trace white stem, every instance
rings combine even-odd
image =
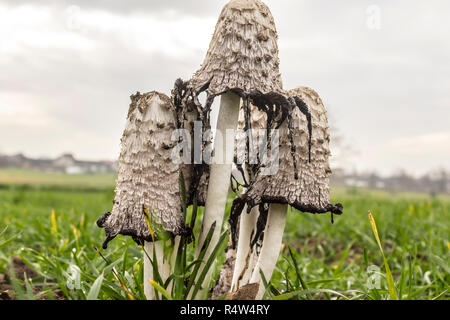
[[[254,251],[256,250],[250,248],[252,234],[256,233],[256,228],[259,212],[258,207],[253,208],[249,214],[246,213],[247,207],[244,207],[243,212],[241,215],[239,225],[239,233],[238,242],[235,265],[233,273],[233,278],[231,288],[231,292],[235,291],[241,287],[249,283],[251,275],[251,271],[253,270]]]
[[[260,269],[269,283],[274,269],[277,262],[282,244],[282,238],[286,223],[287,210],[288,206],[279,204],[270,204],[266,228],[264,234],[263,244],[257,264],[253,271],[250,283],[259,283],[259,290],[255,300],[262,300],[265,291],[265,288],[261,278]]]
[[[170,276],[173,272],[175,267],[177,255],[181,239],[181,237],[180,236],[176,236],[174,240],[174,245],[172,255],[169,262],[170,262],[170,268],[168,276]],[[171,281],[168,286],[167,291],[168,292],[170,293],[172,290],[173,285],[174,281]]]
[[[177,254],[180,242],[180,237],[176,236],[174,241],[174,245],[172,255],[169,257],[165,257],[164,246],[164,241],[157,241],[153,246],[153,242],[145,242],[144,249],[150,258],[154,257],[153,256],[154,248],[156,251],[156,256],[157,260],[158,270],[163,281],[164,282],[169,278],[173,271],[176,261]],[[148,300],[153,300],[156,298],[154,288],[149,282],[148,280],[153,280],[153,266],[145,253],[144,254],[144,292]],[[167,289],[168,292],[171,292],[173,284],[171,281]]]
[[[149,280],[154,280],[153,271],[153,266],[150,260],[147,255],[151,258],[153,258],[154,249],[155,250],[157,262],[157,267],[163,282],[167,280],[171,273],[171,265],[169,260],[164,258],[164,241],[156,241],[155,243],[149,242],[145,242],[144,249],[147,254],[144,253],[144,293],[148,300],[154,300],[156,296],[155,293],[154,288],[149,282]]]
[[[234,153],[234,147],[226,144],[224,141],[219,141],[217,132],[220,132],[224,138],[228,129],[237,130],[240,102],[240,97],[230,91],[221,96],[221,101],[217,125],[216,138],[214,141],[214,148],[215,156],[223,155],[224,160],[220,164],[212,163],[210,166],[210,173],[209,184],[202,225],[197,246],[196,257],[198,257],[207,235],[214,223],[216,223],[216,227],[204,259],[205,263],[207,261],[218,242],[220,235],[230,184],[230,178],[232,171],[232,163],[227,163],[225,158],[227,149]],[[211,267],[201,286],[202,290],[198,294],[195,299],[205,298],[208,290],[207,285],[211,279],[213,267]],[[197,277],[203,272],[203,264],[197,276]],[[192,289],[189,298],[192,299]],[[234,138],[231,142],[234,144]],[[221,146],[223,150],[219,150]]]
[[[145,295],[148,300],[155,300],[155,293],[154,288],[149,282],[149,280],[153,280],[153,267],[151,261],[148,257],[152,258],[153,256],[154,246],[152,242],[145,242],[144,247],[144,254],[143,252],[144,258],[144,291]]]

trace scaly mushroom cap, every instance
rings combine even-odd
[[[180,169],[179,165],[173,163],[171,156],[172,148],[178,143],[170,140],[176,125],[175,109],[169,97],[156,91],[142,95],[138,93],[131,97],[132,101],[129,109],[126,127],[121,140],[122,148],[119,160],[119,165],[113,210],[99,219],[97,224],[105,229],[107,237],[104,246],[119,234],[130,236],[137,242],[152,241],[152,237],[145,219],[144,208],[148,211],[153,227],[160,226],[166,231],[176,235],[184,233],[185,228],[180,195],[179,180]]]
[[[329,189],[328,184],[330,171],[328,162],[329,152],[329,138],[326,112],[319,97],[311,89],[298,88],[289,92],[289,95],[299,96],[308,105],[312,118],[312,131],[311,162],[309,162],[309,136],[306,118],[296,107],[292,112],[294,135],[294,142],[297,151],[295,155],[298,167],[299,179],[295,180],[295,171],[289,138],[288,120],[284,122],[279,130],[280,143],[279,156],[279,170],[273,175],[259,175],[246,195],[257,202],[273,202],[282,201],[298,207],[311,205],[317,208],[325,208],[329,203]]]
[[[311,116],[312,129],[311,146],[309,146],[309,137],[308,122],[305,116],[297,107],[292,110],[292,118],[294,143],[296,151],[293,158],[289,135],[289,120],[284,121],[279,130],[279,170],[273,175],[258,175],[245,196],[253,200],[254,204],[265,203],[286,203],[304,212],[319,213],[331,212],[339,213],[340,209],[330,204],[329,189],[329,178],[331,174],[329,163],[330,150],[329,145],[330,139],[326,111],[318,94],[310,88],[299,87],[288,92],[288,96],[300,98],[306,105]],[[294,156],[297,168],[294,165]],[[295,178],[298,172],[298,179]]]
[[[206,87],[210,95],[218,95],[233,89],[239,89],[247,93],[258,90],[264,93],[281,90],[282,84],[279,68],[278,47],[277,43],[278,37],[273,17],[268,7],[259,0],[232,0],[224,7],[219,18],[205,59],[200,69],[194,75],[190,82],[190,86],[197,92]]]
[[[330,212],[334,214],[342,214],[342,204],[330,205],[329,186],[329,179],[331,172],[329,164],[330,151],[329,146],[330,138],[327,119],[326,110],[318,94],[310,88],[299,87],[281,95],[281,99],[296,105],[290,112],[279,128],[279,158],[278,169],[273,175],[265,175],[261,173],[261,163],[256,166],[256,174],[250,181],[246,191],[234,201],[229,221],[232,226],[233,238],[236,237],[237,218],[246,204],[248,213],[253,207],[273,203],[288,204],[302,212],[317,213],[323,213]],[[252,113],[250,117],[252,129],[261,128],[266,120],[263,113],[252,108]],[[236,143],[245,151],[242,146],[247,140],[240,138]],[[262,227],[255,236],[256,241],[263,229]],[[271,167],[273,163],[266,163],[266,167]]]

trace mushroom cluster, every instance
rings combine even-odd
[[[187,81],[177,79],[171,98],[155,92],[133,96],[126,128],[123,134],[115,201],[112,212],[100,217],[98,225],[105,228],[107,236],[104,246],[118,234],[130,235],[139,243],[154,241],[154,237],[149,230],[145,215],[149,212],[153,221],[172,236],[187,236],[191,230],[184,225],[183,208],[180,198],[179,175],[183,175],[187,189],[187,205],[194,202],[205,207],[201,230],[198,236],[196,260],[211,228],[222,225],[230,187],[234,188],[233,181],[243,188],[242,193],[234,199],[230,215],[231,237],[231,249],[236,252],[234,267],[225,290],[236,291],[251,284],[254,299],[262,299],[265,290],[261,283],[261,272],[270,280],[280,250],[288,206],[303,212],[342,214],[342,204],[332,205],[329,198],[329,140],[326,111],[320,98],[312,89],[301,87],[288,91],[283,89],[279,67],[277,33],[274,20],[268,7],[260,0],[231,0],[221,12],[205,59],[199,70]],[[208,137],[212,104],[219,95],[221,99],[216,131],[224,135],[227,130],[245,132],[230,143]],[[187,163],[173,163],[173,154],[178,152],[175,147],[180,140],[192,145],[199,144],[199,152],[189,153]],[[221,227],[215,229],[204,258],[208,257],[218,241]],[[207,296],[211,272],[201,280],[202,298]],[[192,135],[172,140],[175,129],[184,129]],[[195,122],[201,123],[200,141],[194,141]],[[201,157],[208,149],[214,151],[211,163]],[[241,173],[241,180],[233,175],[233,166]],[[201,93],[207,94],[202,104]]]

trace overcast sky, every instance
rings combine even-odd
[[[218,15],[227,0],[164,0],[121,1],[117,0],[34,0],[0,0],[0,153],[22,153],[35,157],[52,157],[68,151],[83,159],[117,159],[120,148],[120,139],[124,126],[131,93],[158,90],[168,94],[177,76],[187,80],[203,61]],[[267,0],[278,27],[281,67],[285,90],[301,85],[312,87],[321,95],[328,110],[334,136],[340,136],[345,144],[351,146],[351,155],[345,155],[334,147],[334,164],[360,170],[377,170],[385,175],[402,169],[417,175],[440,167],[450,169],[450,0],[419,1],[311,0]]]

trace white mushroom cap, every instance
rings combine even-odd
[[[273,17],[268,7],[259,0],[231,0],[223,9],[217,23],[216,28],[205,59],[200,69],[196,72],[191,80],[190,85],[195,91],[199,91],[209,84],[208,93],[212,95],[218,95],[232,89],[239,89],[247,93],[258,90],[264,93],[281,90],[282,84],[279,68],[278,47],[277,43],[278,37]]]
[[[104,246],[118,234],[131,236],[138,242],[153,240],[144,217],[144,207],[148,210],[154,227],[159,225],[166,231],[176,235],[184,232],[185,228],[179,188],[179,165],[173,163],[171,158],[172,148],[177,144],[171,140],[172,131],[176,129],[176,119],[173,105],[169,97],[161,93],[152,92],[142,95],[138,94],[133,96],[129,111],[126,125],[121,142],[122,148],[119,160],[119,165],[113,210],[111,214],[107,214],[98,220],[98,225],[105,228],[107,236]]]

